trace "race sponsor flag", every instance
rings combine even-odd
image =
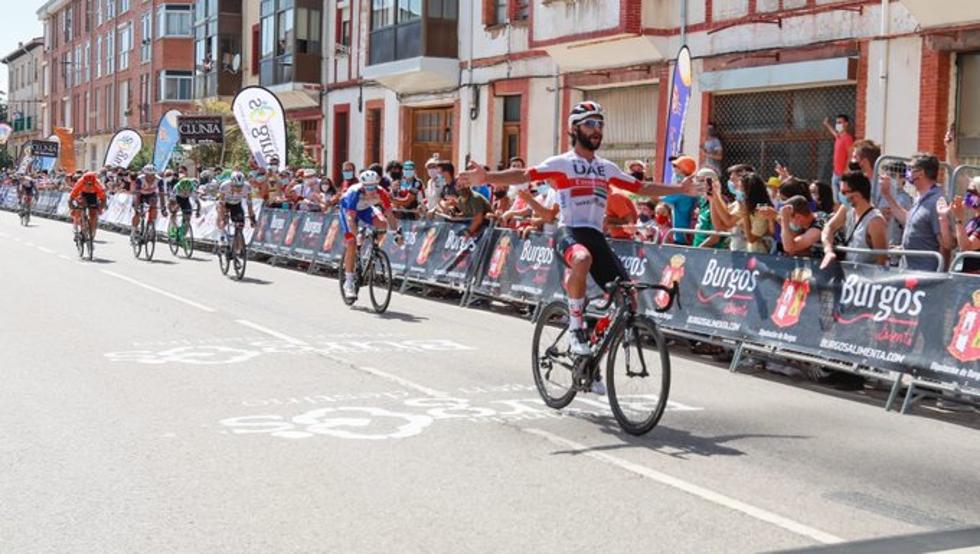
[[[673,165],[668,161],[673,157],[682,155],[684,129],[693,79],[693,71],[690,52],[686,45],[681,47],[675,63],[671,84],[671,91],[667,125],[666,129],[664,157],[661,161],[663,169],[663,183],[672,183],[674,178]]]
[[[113,137],[106,152],[105,160],[103,165],[116,167],[127,169],[142,147],[142,138],[138,132],[132,129],[126,128],[118,131]]]
[[[175,147],[180,139],[180,134],[178,130],[178,117],[183,114],[177,110],[170,110],[163,115],[158,124],[158,128],[154,147],[153,164],[158,170],[163,171],[169,163]]]
[[[0,123],[0,145],[4,145],[8,140],[13,130],[9,124],[5,123]]]
[[[59,156],[61,168],[70,173],[76,172],[76,163],[74,147],[74,132],[72,128],[56,127],[53,130],[60,143]]]
[[[268,168],[271,159],[278,158],[280,168],[287,166],[286,137],[286,125],[284,109],[276,96],[265,88],[257,86],[243,88],[236,96],[232,105],[233,112],[251,153],[257,164],[263,169]]]
[[[49,157],[39,157],[36,161],[36,165],[39,170],[50,172],[54,168],[57,158]],[[57,135],[53,134],[47,138],[47,140],[59,143],[59,152],[61,151],[60,146],[60,139]]]

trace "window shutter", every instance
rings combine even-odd
[[[254,24],[252,27],[252,45],[251,58],[251,73],[253,76],[259,73],[261,45],[260,44],[261,39],[260,28],[260,24]]]

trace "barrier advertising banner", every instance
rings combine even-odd
[[[265,88],[257,86],[252,86],[241,89],[233,101],[232,109],[238,124],[255,161],[262,168],[268,168],[272,159],[278,159],[280,168],[288,165],[286,146],[286,125],[284,109],[276,96]]]
[[[142,136],[136,131],[128,128],[119,130],[112,138],[108,147],[103,165],[117,167],[125,169],[129,167],[133,160],[142,148]]]
[[[161,118],[158,124],[153,156],[153,164],[159,171],[163,171],[169,163],[175,148],[180,139],[180,135],[177,128],[178,119],[182,113],[178,110],[168,110]]]

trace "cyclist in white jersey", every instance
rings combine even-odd
[[[131,233],[134,237],[140,223],[140,214],[138,209],[141,204],[148,206],[148,218],[147,222],[148,228],[153,228],[157,214],[157,206],[166,218],[168,214],[164,199],[164,192],[163,181],[159,178],[156,167],[150,164],[142,167],[141,176],[132,182],[131,189],[134,211],[131,223]]]
[[[555,247],[560,257],[569,268],[565,283],[569,309],[570,348],[575,355],[588,355],[590,351],[583,315],[588,274],[602,287],[619,277],[630,280],[618,257],[613,253],[603,234],[603,226],[610,185],[644,196],[661,196],[680,193],[694,195],[698,191],[691,177],[682,182],[680,187],[644,183],[625,173],[616,165],[596,155],[603,136],[604,118],[601,106],[595,102],[588,101],[575,105],[568,118],[568,127],[573,149],[565,153],[549,158],[539,165],[528,169],[512,169],[488,173],[480,163],[471,162],[467,171],[460,175],[461,184],[517,185],[537,180],[550,180],[558,192],[560,211]],[[593,386],[593,392],[604,393],[604,386],[598,380]]]
[[[224,231],[226,223],[226,216],[230,215],[231,221],[235,223],[244,222],[244,211],[242,206],[243,202],[247,208],[249,220],[254,229],[256,221],[250,198],[251,194],[251,186],[245,182],[244,175],[239,171],[234,171],[228,179],[220,184],[217,196],[218,228]],[[219,237],[220,241],[225,241],[225,234],[223,231]]]

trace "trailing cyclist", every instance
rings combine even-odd
[[[217,211],[218,227],[221,231],[219,240],[223,245],[227,240],[225,231],[226,223],[226,217],[230,216],[232,223],[244,223],[244,211],[242,207],[243,202],[247,208],[249,221],[254,229],[256,220],[250,199],[252,188],[245,181],[244,175],[239,171],[233,171],[229,177],[220,184],[217,195]]]
[[[155,167],[151,164],[143,167],[140,176],[131,184],[131,192],[133,196],[133,204],[134,212],[132,220],[131,240],[135,240],[136,234],[139,228],[141,213],[139,208],[143,205],[148,206],[147,229],[154,229],[158,205],[164,217],[168,215],[167,209],[164,203],[164,189],[163,182],[158,175]]]
[[[73,220],[73,231],[77,234],[81,229],[82,209],[88,210],[89,235],[94,241],[96,234],[99,215],[106,205],[106,197],[104,188],[95,172],[87,172],[76,182],[69,195],[71,210],[71,216]]]
[[[200,211],[201,205],[197,196],[197,192],[198,183],[194,178],[184,177],[177,180],[169,190],[169,207],[170,211],[171,227],[176,227],[176,216],[178,209],[182,215],[181,225],[189,225],[192,211],[194,211],[196,216],[200,218]]]
[[[34,197],[37,195],[37,188],[33,179],[26,175],[19,172],[16,176],[18,188],[18,197],[22,210],[28,214],[32,206]]]
[[[573,354],[583,356],[592,353],[583,315],[588,275],[602,288],[619,277],[626,281],[631,280],[603,234],[607,200],[612,186],[644,196],[664,196],[680,192],[693,196],[697,190],[692,178],[685,179],[680,187],[645,183],[624,172],[615,164],[595,154],[602,142],[605,116],[598,102],[586,101],[576,105],[569,114],[567,132],[571,136],[572,150],[549,158],[536,167],[489,172],[479,163],[471,162],[467,171],[460,176],[462,183],[477,186],[487,183],[493,185],[518,185],[532,181],[550,180],[558,192],[560,211],[555,246],[556,252],[568,268],[565,281],[569,316],[568,320],[570,349]],[[595,393],[604,394],[606,389],[598,378],[592,388]]]
[[[340,202],[341,216],[340,221],[345,240],[344,272],[345,270],[344,293],[348,298],[356,298],[357,288],[355,281],[355,271],[357,251],[356,239],[357,221],[381,229],[384,224],[382,216],[387,220],[388,226],[395,234],[396,239],[401,245],[402,237],[398,222],[392,210],[391,198],[388,192],[380,187],[381,178],[375,171],[367,170],[360,174],[359,183],[350,186],[343,195]]]

